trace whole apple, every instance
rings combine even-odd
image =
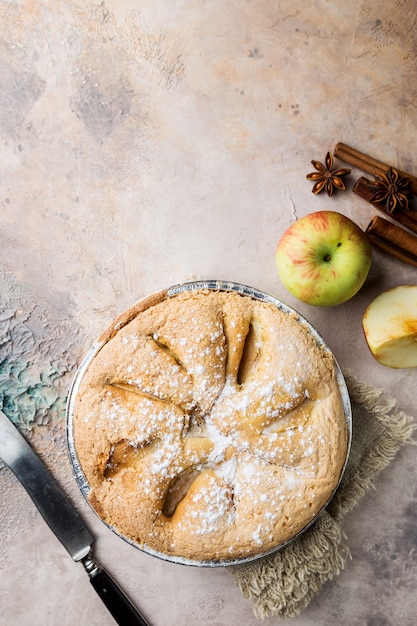
[[[278,244],[276,252],[276,263],[279,276],[284,286],[298,299],[309,304],[320,306],[331,306],[340,304],[352,298],[362,287],[367,277],[372,261],[372,250],[371,245],[364,232],[350,219],[339,213],[331,211],[319,211],[298,219],[283,234]]]

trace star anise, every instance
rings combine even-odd
[[[315,181],[312,190],[313,194],[318,194],[324,189],[325,189],[329,197],[332,197],[335,188],[342,190],[346,189],[345,185],[342,178],[350,173],[352,170],[344,168],[333,170],[333,156],[329,151],[325,158],[325,164],[315,160],[310,161],[316,170],[316,172],[309,173],[306,177],[308,180]]]
[[[408,178],[400,176],[398,171],[390,167],[386,173],[375,174],[375,180],[368,183],[367,186],[374,193],[370,199],[370,203],[383,203],[387,211],[391,214],[399,207],[404,209],[409,210],[409,201],[412,197],[409,187],[411,182]]]

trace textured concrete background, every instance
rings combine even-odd
[[[294,300],[278,281],[273,255],[280,235],[296,218],[319,209],[339,210],[365,228],[374,211],[350,191],[360,172],[353,170],[348,190],[332,198],[311,195],[311,183],[305,180],[312,157],[321,161],[339,140],[416,174],[417,81],[416,0],[343,1],[245,0],[234,1],[64,0],[0,0],[0,365],[0,399],[9,416],[24,429],[85,516],[97,536],[96,553],[142,609],[153,626],[195,624],[218,626],[258,623],[227,571],[189,568],[160,562],[134,549],[103,528],[82,501],[66,458],[64,412],[68,385],[82,356],[115,316],[144,294],[192,278],[219,278],[247,283],[274,294],[303,313],[320,331],[342,365],[367,382],[388,392],[408,414],[416,414],[416,370],[391,371],[377,364],[367,350],[360,326],[365,306],[382,289],[399,284],[416,284],[416,270],[376,252],[366,287],[351,301],[333,309],[316,309]],[[413,624],[417,608],[415,448],[405,447],[378,480],[376,487],[344,521],[352,558],[345,569],[292,624],[296,626],[339,625],[393,626]],[[9,471],[0,470],[0,623],[6,626],[104,626],[113,622],[91,589],[82,567],[73,563],[45,525]],[[281,621],[270,617],[264,625]]]

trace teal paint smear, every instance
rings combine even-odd
[[[78,334],[69,328],[68,320],[53,323],[43,309],[33,303],[29,304],[18,285],[10,275],[4,274],[1,276],[0,323],[0,407],[9,418],[22,430],[29,430],[35,425],[45,425],[54,420],[60,420],[65,417],[66,397],[72,373],[76,370],[76,365],[71,355],[72,345]]]
[[[0,361],[0,407],[13,422],[22,427],[28,429],[35,424],[47,424],[52,419],[62,419],[65,415],[66,400],[60,393],[55,383],[66,371],[59,371],[49,363],[32,363],[25,360],[6,359]]]

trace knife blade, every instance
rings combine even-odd
[[[87,526],[64,492],[59,484],[17,428],[0,409],[0,456],[13,472],[26,490],[44,519],[66,550],[76,562],[81,561],[88,575],[92,585],[116,621],[121,626],[149,626],[149,624],[106,570],[98,564],[92,555],[92,547],[94,539]]]

